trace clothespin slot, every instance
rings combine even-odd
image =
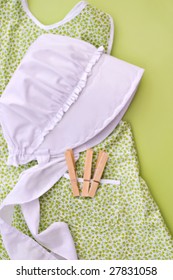
[[[99,163],[102,155],[104,152],[102,149],[100,152],[99,150],[99,154],[96,162],[96,166],[94,172],[95,173]]]
[[[108,154],[106,152],[102,151],[99,154],[97,161],[95,170],[93,178],[91,185],[91,187],[89,191],[89,195],[87,196],[91,197],[94,197],[99,185],[100,181],[101,178],[105,167],[108,159]]]
[[[75,163],[73,151],[70,149],[65,152],[65,156],[67,165],[70,178],[70,180],[72,188],[73,195],[74,197],[79,196],[79,191],[77,179],[75,167]]]
[[[91,176],[92,160],[93,155],[93,151],[92,149],[88,149],[86,153],[85,164],[84,171],[84,175],[82,191],[82,195],[83,197],[87,197],[88,195],[90,183]]]

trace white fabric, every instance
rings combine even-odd
[[[101,184],[107,184],[119,186],[120,184],[120,180],[115,180],[111,179],[113,180],[109,179],[102,179],[98,182]],[[69,180],[70,180],[70,177],[68,173],[65,173],[63,177]],[[83,183],[84,179],[82,178],[77,178],[77,180],[79,183]],[[89,181],[92,182],[92,179]]]
[[[55,182],[59,180],[60,174],[64,174],[66,170],[66,166],[63,158],[50,161],[46,164],[40,164],[39,166],[35,166],[28,170],[22,173],[18,182],[15,187],[2,203],[0,210],[0,228],[4,243],[9,254],[8,245],[5,245],[10,243],[12,249],[9,255],[10,255],[11,259],[16,259],[16,252],[20,250],[24,251],[24,245],[25,243],[27,248],[31,242],[31,238],[24,235],[15,229],[9,226],[11,223],[11,219],[13,212],[11,208],[15,203],[21,205],[24,216],[30,230],[34,238],[41,244],[55,254],[57,259],[65,258],[66,259],[75,259],[77,258],[73,241],[69,230],[67,224],[61,222],[55,223],[39,234],[38,231],[40,216],[39,202],[38,198],[55,184]],[[40,259],[40,253],[38,250],[38,256],[35,251],[34,256],[31,250],[27,250],[22,258],[22,252],[19,254],[21,255],[20,259],[33,259]],[[17,236],[20,241],[20,234],[23,241],[21,245],[14,242],[15,237],[6,234],[6,229],[10,228],[10,232],[14,232],[14,236]]]
[[[9,147],[9,158],[8,163],[14,165],[26,163],[34,159],[38,160],[38,165],[22,173],[17,184],[1,205],[0,216],[0,228],[4,243],[12,259],[43,259],[54,258],[77,259],[75,248],[68,226],[64,223],[56,222],[48,227],[45,231],[38,233],[39,222],[40,218],[39,197],[51,188],[63,175],[66,171],[66,167],[64,153],[66,149],[70,148],[74,149],[75,159],[79,158],[79,153],[90,147],[98,144],[111,133],[122,117],[131,102],[143,73],[143,69],[107,55],[103,53],[103,46],[98,49],[88,43],[67,37],[47,34],[40,36],[30,48],[13,76],[2,97],[0,103],[2,127]],[[28,250],[22,253],[25,243],[27,248],[36,246],[34,241],[10,226],[14,204],[20,204],[28,226],[34,238],[40,244],[37,244],[38,250]],[[14,243],[14,236],[17,236],[18,244]],[[13,234],[5,234],[9,229]],[[48,249],[51,253],[47,252],[43,247]],[[20,236],[22,241],[20,247]]]
[[[23,164],[32,160],[34,150],[36,150],[42,142],[44,138],[55,126],[62,118],[65,113],[76,100],[87,82],[87,78],[91,72],[92,68],[100,57],[103,51],[103,47],[100,47],[98,50],[90,44],[82,41],[62,36],[50,35],[41,35],[29,49],[18,68],[15,72],[4,93],[1,99],[1,120],[6,139],[8,143],[9,153],[9,159],[8,164],[15,165],[22,163]],[[72,42],[69,45],[68,41]],[[42,156],[42,151],[39,152]]]

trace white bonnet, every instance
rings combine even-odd
[[[52,154],[62,153],[68,148],[86,147],[86,142],[89,145],[96,144],[105,138],[115,127],[123,116],[133,97],[143,73],[143,69],[105,54],[102,46],[97,49],[92,45],[83,41],[60,35],[45,34],[39,37],[32,45],[29,49],[16,70],[0,100],[0,118],[5,138],[8,144],[9,154],[8,164],[16,165],[25,163],[39,158],[40,154],[48,153]]]

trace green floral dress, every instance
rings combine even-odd
[[[63,177],[45,194],[40,198],[41,214],[40,231],[44,230],[51,224],[56,221],[64,221],[69,225],[76,247],[77,253],[79,259],[173,259],[173,240],[162,218],[158,208],[151,196],[146,184],[139,174],[139,166],[132,133],[130,126],[125,122],[121,122],[111,135],[100,144],[94,147],[94,152],[93,169],[94,167],[99,150],[103,149],[109,153],[109,160],[103,175],[103,179],[110,179],[109,183],[101,183],[96,195],[93,199],[89,198],[73,198],[69,180]],[[106,51],[110,52],[113,36],[113,27],[111,17],[88,4],[86,4],[76,16],[62,24],[49,28],[45,28],[34,21],[25,10],[26,6],[21,5],[26,0],[0,0],[0,19],[1,23],[0,42],[0,93],[2,93],[14,72],[28,48],[37,37],[44,33],[51,33],[65,35],[81,39],[89,42],[93,44],[97,47],[103,45]],[[17,168],[6,165],[8,153],[7,146],[0,130],[0,201],[1,203],[16,183],[21,172],[35,164],[35,162]],[[20,207],[16,206],[13,221],[13,225],[26,234],[30,234],[21,212]],[[79,178],[83,176],[85,152],[82,152],[77,163],[77,173]],[[1,239],[0,238],[0,259],[9,259]],[[120,180],[120,185],[116,184],[114,180]]]

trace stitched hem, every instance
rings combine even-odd
[[[108,43],[108,48],[107,53],[110,54],[112,50],[113,43],[114,37],[114,22],[112,17],[108,14],[110,21],[110,35]]]

